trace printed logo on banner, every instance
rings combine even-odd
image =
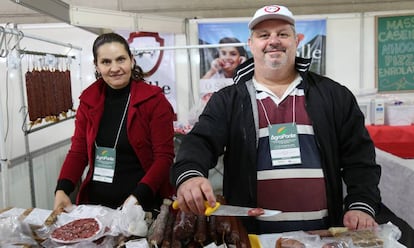
[[[158,33],[154,32],[132,32],[129,36],[128,41],[133,48],[138,48],[134,55],[138,65],[142,68],[146,75],[149,76],[153,75],[158,69],[161,63],[163,57],[164,51],[159,49],[147,50],[141,50],[144,48],[158,48],[164,46],[164,39],[160,37]]]
[[[176,87],[175,64],[175,53],[173,49],[166,50],[160,49],[163,47],[174,47],[174,34],[153,32],[139,32],[141,31],[132,32],[124,30],[118,30],[117,33],[120,33],[128,42],[137,64],[141,67],[145,74],[145,80],[152,85],[159,86],[163,91],[166,97],[173,107],[175,112],[177,108],[176,103]]]

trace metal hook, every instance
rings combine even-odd
[[[17,38],[18,36],[17,40],[18,39],[15,45],[14,45],[12,50],[17,46],[24,37],[24,33],[20,30],[18,32]]]
[[[22,31],[20,30],[19,30],[17,35],[17,39],[15,43],[11,48],[8,46],[12,38],[12,35],[10,38],[7,44],[7,48],[8,47],[10,48],[7,50],[11,51],[15,49],[16,47],[24,37],[24,35]]]
[[[67,51],[66,55],[67,57],[72,50],[73,48],[73,46],[70,42],[69,44],[70,48],[68,52]]]
[[[1,36],[0,46],[1,48],[5,39],[6,31],[5,33],[5,28],[1,26],[0,27],[0,31],[2,35]]]
[[[13,37],[13,35],[12,33],[9,37],[8,41],[7,39],[6,47],[9,48],[9,45]]]
[[[3,42],[4,44],[6,34],[5,30],[1,25],[0,27],[0,31],[2,35],[0,41],[0,57],[6,57],[8,52],[7,53],[7,49],[3,49],[2,46],[3,48]]]
[[[73,50],[73,46],[70,42],[69,44],[70,48],[68,52],[66,54],[66,60],[65,64],[66,68],[64,69],[68,70],[70,68],[71,60],[71,56],[70,58],[69,53]]]

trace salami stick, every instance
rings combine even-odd
[[[251,248],[250,242],[247,231],[242,222],[243,221],[238,220],[238,228],[240,236],[240,243],[238,247],[243,248]]]
[[[168,217],[169,213],[169,205],[164,202],[164,204],[162,204],[160,208],[160,212],[157,217],[153,224],[154,226],[155,224],[153,233],[149,236],[149,241],[152,245],[156,246],[161,245],[164,235],[164,230],[165,230]]]
[[[231,225],[228,216],[216,216],[216,230],[219,238],[220,236],[221,238],[222,243],[225,243],[225,236],[229,234],[230,233]],[[224,196],[220,195],[219,194],[216,198],[216,199],[219,203],[224,204],[226,203]]]
[[[50,83],[51,90],[50,88],[51,109],[50,107],[51,114],[55,120],[56,121],[60,113],[59,107],[58,94],[58,86],[59,80],[58,76],[60,71],[54,70],[50,72],[49,71],[52,81],[48,83]]]
[[[203,246],[207,238],[207,227],[206,216],[202,215],[198,215],[197,217],[196,226],[196,231],[194,235],[194,240],[202,246]]]
[[[43,69],[40,72],[39,70],[40,80],[40,84],[39,86],[41,97],[39,100],[41,103],[41,118],[46,118],[44,117],[48,116],[48,82],[47,71]]]
[[[193,240],[194,241],[192,241],[185,245],[186,248],[197,248],[202,247],[204,246],[199,246],[201,245],[197,242]]]
[[[195,215],[191,213],[186,213],[180,210],[178,210],[176,218],[173,229],[173,236],[177,237],[178,240],[184,240],[190,237],[194,234],[195,228],[196,219],[196,215]]]
[[[175,220],[173,227],[173,239],[180,240],[184,236],[183,233],[183,227],[182,220],[184,217],[185,213],[183,212],[179,209],[177,212]]]
[[[30,121],[35,121],[37,118],[35,110],[36,99],[35,97],[33,83],[33,76],[31,72],[29,71],[25,73],[26,85],[26,91],[28,108],[29,116]]]
[[[172,245],[171,243],[171,248],[181,248],[182,246],[181,242],[175,238],[173,236]]]
[[[225,243],[225,237],[230,233],[231,227],[230,221],[228,216],[216,216],[216,229],[219,237],[221,237],[222,242]]]
[[[36,70],[37,71],[32,71],[32,89],[34,90],[34,94],[33,92],[35,98],[34,105],[34,118],[37,120],[42,118],[42,100],[43,95],[41,87],[42,82],[41,81],[41,76],[40,71]]]
[[[71,76],[70,71],[68,68],[64,73],[65,78],[64,83],[64,93],[65,97],[64,99],[65,109],[68,110],[72,109],[73,105],[71,87]]]
[[[45,70],[42,71],[44,79],[43,86],[44,91],[45,95],[45,117],[49,117],[52,115],[53,111],[53,106],[54,104],[52,94],[53,96],[53,73],[50,71],[45,69]]]
[[[240,241],[240,236],[238,224],[238,221],[235,216],[230,216],[229,218],[230,226],[230,230],[229,235],[226,236],[228,237],[227,239],[228,243],[237,245]]]
[[[174,222],[175,220],[175,213],[174,211],[170,211],[168,215],[168,217],[165,230],[164,237],[163,239],[161,248],[170,248],[172,243],[172,236],[173,230],[172,232]]]
[[[216,223],[216,216],[211,215],[211,216],[208,217],[208,229],[209,235],[212,241],[217,244],[217,240]]]
[[[175,220],[173,224],[173,230],[172,235],[171,248],[181,248],[182,246],[180,239],[177,236],[177,231],[176,227],[182,217],[181,212],[179,209],[175,215]]]

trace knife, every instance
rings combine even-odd
[[[257,216],[263,217],[273,216],[278,214],[282,212],[278,210],[273,210],[258,208],[244,207],[228,205],[223,205],[218,202],[217,201],[215,206],[213,207],[212,208],[206,200],[204,203],[206,209],[205,212],[205,216],[215,215],[218,216],[244,216],[259,217]],[[172,205],[173,209],[177,209],[179,208],[178,204],[178,201],[174,200]],[[260,213],[258,216],[255,211],[259,211]]]

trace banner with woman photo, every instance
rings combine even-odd
[[[200,77],[199,90],[200,98],[207,102],[211,93],[233,83],[232,78],[232,74],[235,68],[246,59],[251,57],[250,51],[247,45],[247,41],[249,36],[248,21],[228,22],[204,22],[200,21],[198,24],[198,37],[200,45],[217,45],[216,47],[208,46],[208,48],[200,48],[199,52],[200,56]],[[297,20],[295,25],[297,34],[301,40],[298,47],[297,56],[302,57],[312,58],[311,70],[320,74],[325,74],[326,26],[326,19],[316,19],[314,20]]]

